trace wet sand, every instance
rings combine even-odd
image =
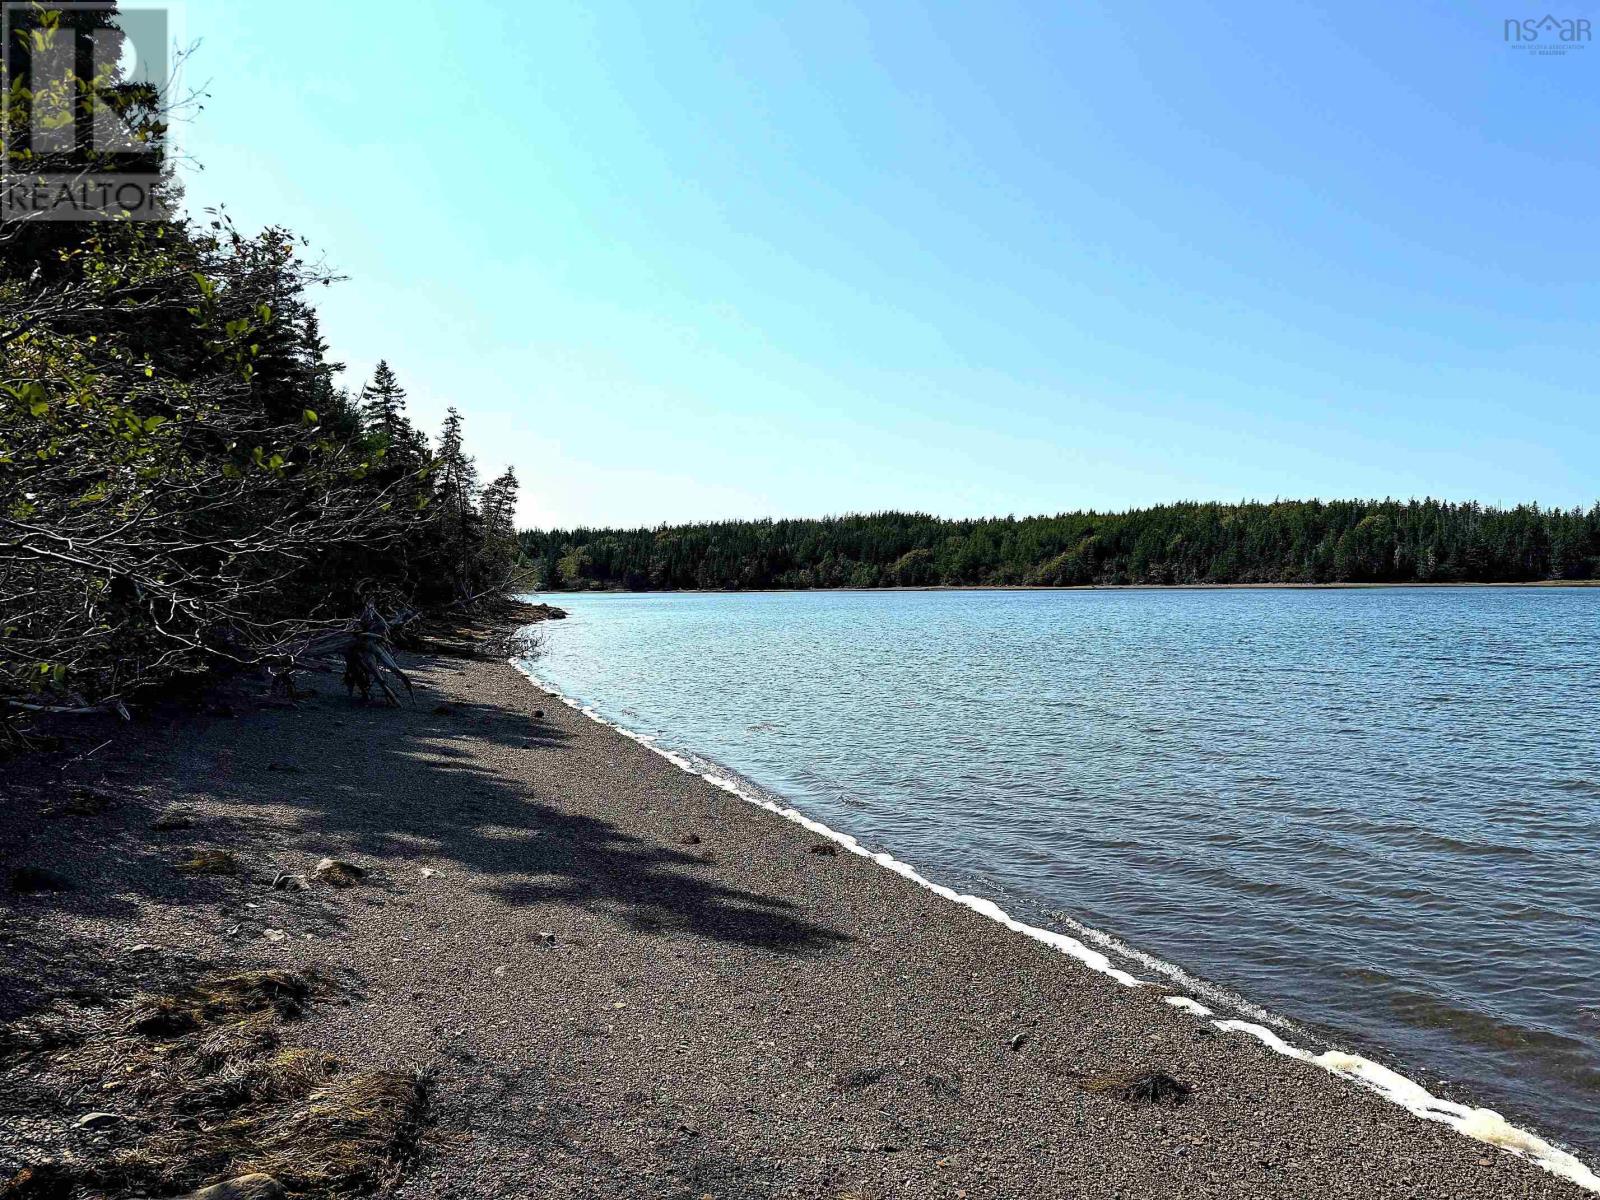
[[[8,771],[0,868],[45,861],[72,881],[71,890],[2,898],[0,1021],[14,1019],[95,975],[147,980],[194,962],[315,968],[349,982],[346,1003],[315,1008],[296,1036],[355,1063],[434,1068],[434,1134],[398,1194],[416,1197],[1260,1197],[1583,1197],[1591,1194],[1508,1153],[1416,1117],[1349,1082],[1170,1007],[1157,987],[1131,989],[850,852],[818,853],[819,835],[747,803],[541,693],[506,663],[458,651],[413,659],[417,701],[399,710],[352,705],[327,675],[298,707],[238,698],[231,715],[169,715],[71,767],[39,762]],[[58,1110],[20,1114],[0,1107],[0,1170],[61,1153],[90,1097],[62,1097]],[[1193,1088],[1177,1108],[1130,1102],[1095,1086],[1099,1079],[1156,1069]],[[355,888],[273,891],[278,872],[307,873],[325,854],[352,860],[371,873]],[[74,778],[118,797],[103,814],[45,818],[39,808]],[[245,870],[232,878],[176,875],[174,859],[205,847],[229,850]],[[194,810],[193,829],[151,831],[153,815],[177,802]]]

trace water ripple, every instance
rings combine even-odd
[[[1592,1152],[1600,1147],[1594,1114],[1600,1100],[1600,840],[1600,590],[1377,589],[1353,591],[854,593],[570,597],[537,673],[626,726],[665,730],[663,742],[720,761],[833,826],[970,887],[985,879],[1009,906],[1059,911],[1274,1010],[1468,1085],[1470,1091]]]

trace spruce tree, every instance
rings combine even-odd
[[[458,410],[453,406],[448,409],[445,422],[441,431],[437,459],[438,501],[445,510],[460,519],[471,513],[478,490],[477,474],[474,459],[465,453],[463,442],[463,420]]]
[[[515,512],[519,486],[514,470],[509,467],[485,488],[481,499],[480,508],[484,523],[486,539],[492,542],[515,541]]]
[[[426,436],[413,426],[406,414],[406,392],[386,360],[380,360],[370,381],[362,388],[359,401],[363,427],[384,452],[389,468],[389,474],[416,470],[426,465],[430,456]]]
[[[386,360],[380,360],[370,381],[362,388],[360,400],[365,426],[368,432],[385,440],[389,446],[398,446],[404,442],[410,427],[405,411],[406,392]]]

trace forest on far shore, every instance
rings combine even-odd
[[[1023,518],[943,519],[924,514],[892,512],[813,519],[732,521],[655,528],[534,530],[520,534],[521,548],[545,590],[664,590],[1006,585],[1057,586],[1149,584],[1514,582],[1600,579],[1600,508],[1561,510],[1530,504],[1507,508],[1431,500],[1386,501],[1277,501],[1269,503],[1181,503],[1117,513],[1080,512]]]

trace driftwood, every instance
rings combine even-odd
[[[129,711],[120,700],[112,700],[96,705],[52,705],[31,703],[7,699],[0,701],[0,705],[10,709],[26,712],[56,715],[66,715],[81,716],[114,714],[126,721],[132,719]]]
[[[418,613],[409,610],[387,618],[370,603],[358,621],[342,629],[326,631],[280,648],[267,665],[273,690],[295,698],[294,673],[309,659],[341,656],[344,662],[343,683],[352,696],[359,691],[363,700],[369,700],[374,689],[379,690],[391,705],[398,706],[400,698],[389,681],[392,677],[414,701],[413,685],[394,657],[393,641],[418,619]]]
[[[352,695],[359,689],[364,701],[369,699],[373,686],[379,688],[392,706],[399,707],[398,697],[385,678],[386,674],[394,676],[405,688],[409,697],[415,700],[411,682],[394,659],[385,638],[376,634],[359,632],[351,635],[351,641],[345,651],[345,669],[343,681],[347,689]]]

